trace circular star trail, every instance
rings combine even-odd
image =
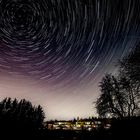
[[[126,1],[116,0],[117,1],[109,0],[0,0],[0,72],[5,75],[30,77],[35,80],[53,85],[68,85],[72,86],[80,84],[85,84],[93,80],[107,69],[111,68],[110,64],[115,60],[123,56],[139,40],[140,20],[140,13],[139,9],[140,5],[140,0],[130,0]]]

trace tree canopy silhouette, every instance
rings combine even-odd
[[[40,105],[36,107],[31,104],[31,102],[27,101],[24,99],[23,99],[19,101],[16,99],[12,100],[11,98],[6,98],[0,102],[0,131],[3,132],[11,132],[16,131],[16,133],[21,132],[27,133],[25,132],[31,133],[39,130],[42,129],[43,125],[43,123],[45,116],[42,108]]]
[[[121,61],[120,59],[120,74],[123,75],[128,78],[132,81],[132,80],[136,82],[140,83],[140,44],[139,44],[136,46],[137,47],[133,49],[132,52],[130,52],[128,56],[124,57]]]
[[[105,75],[100,83],[100,87],[101,93],[100,97],[97,99],[96,106],[98,114],[103,117],[107,117],[108,115],[112,117],[121,117],[119,118],[127,117],[131,117],[139,115],[140,111],[140,65],[140,46],[137,46],[129,55],[123,58],[120,62],[119,67],[120,65],[119,71],[117,76],[114,76],[110,74],[107,74]]]

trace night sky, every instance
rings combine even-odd
[[[96,113],[92,103],[100,94],[98,86],[101,79],[105,73],[116,73],[117,69],[116,65],[119,58],[123,57],[132,50],[139,41],[140,29],[140,0],[0,0],[0,99],[6,97],[19,98],[17,99],[25,98],[33,102],[33,104],[41,104],[45,111],[47,119],[71,119],[78,116],[83,117],[94,116]]]

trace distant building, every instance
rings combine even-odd
[[[105,127],[103,128],[107,129],[111,127],[110,121],[109,121],[106,119],[80,119],[78,118],[77,120],[65,121],[64,120],[58,121],[49,121],[44,123],[44,126],[49,129],[51,130],[55,130],[59,129],[64,130],[77,130],[75,131],[82,130],[87,130],[89,131],[97,129],[101,127]]]

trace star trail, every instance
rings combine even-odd
[[[86,111],[86,107],[92,106],[92,101],[98,94],[97,88],[100,80],[104,73],[109,72],[115,73],[116,69],[115,65],[118,59],[124,56],[139,42],[140,28],[140,0],[58,0],[0,0],[0,76],[5,79],[1,84],[1,92],[5,91],[7,94],[0,94],[3,97],[8,95],[10,91],[7,91],[2,87],[3,83],[8,86],[10,80],[18,79],[16,84],[13,86],[17,86],[18,81],[26,81],[34,83],[34,86],[30,89],[36,89],[38,84],[44,90],[41,92],[32,94],[28,92],[26,96],[32,98],[33,102],[39,99],[39,103],[46,104],[48,102],[47,98],[49,99],[51,106],[56,111],[58,108],[56,105],[57,99],[61,102],[59,98],[61,97],[63,101],[60,105],[59,108],[63,107],[62,116],[66,114],[66,108],[73,104],[70,108],[83,104],[85,106],[84,110],[80,112],[78,107],[76,114],[77,115],[85,116],[89,114],[89,110],[91,115],[93,110],[88,109]],[[54,93],[50,96],[48,88],[52,88]],[[23,96],[22,94],[18,95],[13,92],[12,96]],[[61,89],[61,94],[56,90]],[[85,93],[81,92],[85,88]],[[43,97],[46,97],[46,101],[44,101]],[[80,97],[82,101],[77,101]],[[57,113],[52,115],[57,117]],[[84,102],[84,98],[88,100]],[[31,88],[25,86],[24,88]],[[68,116],[65,117],[70,117],[74,115]],[[79,98],[76,100],[73,98]],[[56,98],[54,102],[54,97]]]

